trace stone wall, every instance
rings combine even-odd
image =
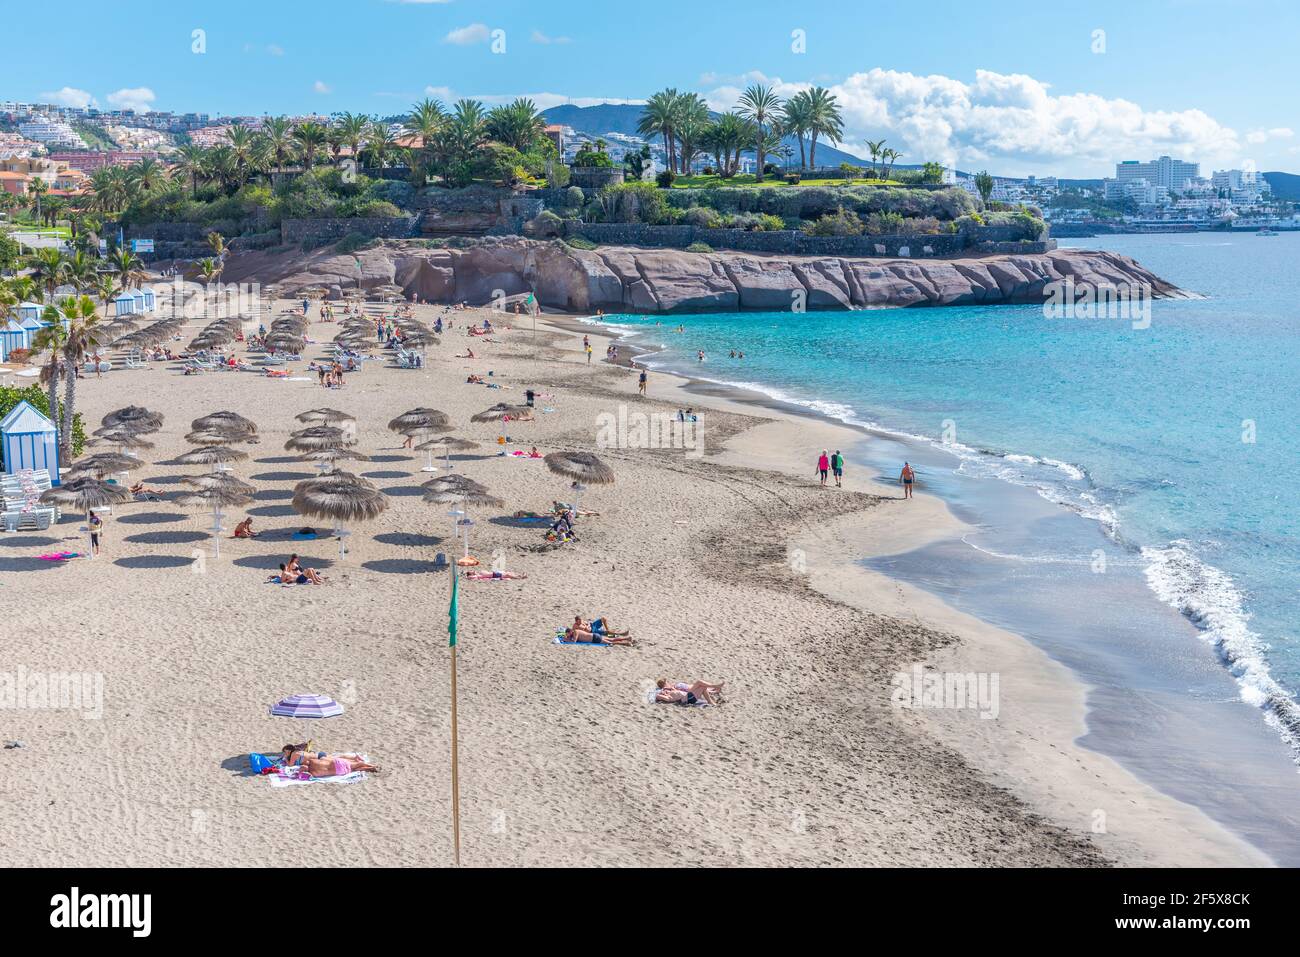
[[[340,240],[352,233],[357,233],[369,239],[380,238],[405,238],[414,235],[417,217],[412,216],[390,218],[382,217],[326,219],[284,219],[281,223],[281,239],[283,244],[294,244],[306,242],[322,245]]]
[[[961,234],[838,237],[814,237],[800,231],[787,230],[764,232],[729,229],[711,229],[683,225],[653,226],[641,224],[590,224],[568,219],[565,223],[565,237],[580,236],[598,244],[677,248],[684,248],[694,243],[704,243],[712,248],[794,255],[818,255],[860,257],[886,256],[895,257],[936,257],[953,255],[967,247],[967,237]]]
[[[624,182],[625,174],[622,166],[609,168],[603,167],[570,167],[570,186],[578,186],[586,190],[597,191],[608,185],[618,185]]]

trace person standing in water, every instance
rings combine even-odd
[[[820,483],[821,487],[826,487],[829,469],[830,465],[827,450],[822,450],[817,463],[817,470],[820,475]]]
[[[844,463],[844,459],[839,449],[831,456],[830,463],[834,478],[835,484],[837,488],[842,488],[842,482]]]
[[[906,461],[900,473],[900,479],[904,487],[904,498],[909,499],[913,497],[913,489],[915,477],[915,473],[909,463]]]

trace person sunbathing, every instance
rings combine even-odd
[[[543,458],[542,454],[538,450],[536,446],[533,446],[528,454],[528,458]]]
[[[626,636],[630,634],[629,630],[619,630],[615,628],[604,618],[597,618],[588,622],[579,615],[575,615],[573,627],[577,629],[584,629],[596,634],[614,636]]]
[[[722,702],[721,693],[724,682],[711,683],[703,681],[669,683],[665,678],[659,678],[656,683],[655,701],[662,703],[677,703],[692,706],[701,701],[714,705]]]
[[[476,357],[472,349],[467,348],[467,353],[463,355],[459,354],[455,355],[456,358],[462,358],[475,359]]]
[[[297,564],[295,559],[292,565],[280,564],[280,572],[278,576],[273,576],[267,580],[285,585],[322,584],[327,580],[318,573],[316,569],[310,567],[304,568]]]
[[[301,745],[286,745],[281,751],[281,759],[286,768],[301,768],[313,777],[343,776],[358,771],[380,772],[380,768],[367,762],[359,754],[329,754],[323,751],[312,754],[301,749]]]
[[[561,639],[561,643],[583,643],[617,645],[625,645],[629,646],[634,644],[633,640],[625,636],[613,636],[596,633],[586,628],[571,627],[565,629]]]
[[[254,538],[258,536],[252,529],[252,525],[253,521],[251,517],[247,517],[235,527],[233,534],[235,538]]]
[[[520,580],[528,578],[526,573],[513,573],[501,571],[483,571],[469,573],[467,577],[471,580],[477,581],[500,580]]]
[[[143,482],[139,482],[129,487],[130,494],[135,497],[146,496],[158,496],[164,493],[160,490],[146,487]]]
[[[483,384],[484,381],[482,377],[476,374],[472,374],[467,377],[466,382],[472,384]]]

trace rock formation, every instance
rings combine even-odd
[[[561,242],[508,238],[479,240],[458,248],[431,248],[418,242],[390,241],[353,253],[282,251],[260,251],[234,255],[228,260],[222,281],[273,283],[284,296],[308,287],[325,287],[333,299],[352,289],[395,285],[424,301],[486,303],[494,297],[535,291],[544,308],[579,313],[602,311],[649,313],[789,309],[800,296],[809,310],[936,305],[1042,303],[1053,284],[1071,279],[1078,286],[1133,288],[1142,284],[1154,298],[1182,298],[1188,295],[1126,257],[1103,251],[1059,250],[1037,254],[922,260],[784,256],[725,251],[709,253],[607,246],[591,251],[574,249]]]

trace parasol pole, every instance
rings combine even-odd
[[[460,824],[458,746],[457,676],[457,639],[459,611],[458,606],[458,591],[459,563],[452,567],[451,582],[451,595],[449,607],[449,623],[451,722],[451,773],[454,853],[454,862],[458,867],[460,863]]]

